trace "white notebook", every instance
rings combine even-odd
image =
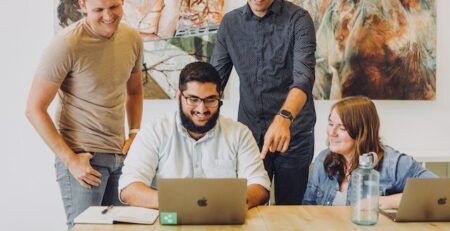
[[[138,207],[126,206],[117,206],[110,208],[105,212],[102,212],[109,207],[103,206],[91,206],[79,215],[74,219],[74,223],[104,224],[123,223],[149,224],[153,224],[156,220],[159,214],[159,210]]]

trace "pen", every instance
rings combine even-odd
[[[101,214],[105,214],[110,210],[112,209],[114,205],[111,205],[107,207],[101,211]]]

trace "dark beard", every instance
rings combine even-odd
[[[212,114],[212,115],[208,121],[204,126],[199,126],[194,123],[189,117],[185,115],[182,109],[181,102],[179,102],[179,112],[182,125],[189,131],[191,132],[198,133],[202,134],[207,132],[213,128],[215,126],[220,113],[220,106],[218,109],[216,113]]]

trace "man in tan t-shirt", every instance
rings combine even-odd
[[[55,163],[57,178],[61,191],[69,228],[73,227],[73,219],[90,205],[102,205],[119,204],[117,188],[124,157],[140,126],[142,113],[143,94],[140,71],[143,51],[142,41],[138,33],[120,22],[123,14],[123,0],[79,0],[80,8],[87,13],[87,17],[62,30],[55,38],[45,52],[35,74],[29,95],[26,115],[41,137],[56,155]],[[47,111],[48,106],[57,94],[59,101],[54,124]],[[125,139],[124,125],[125,121],[125,110],[127,114],[128,126],[130,130],[128,139]]]

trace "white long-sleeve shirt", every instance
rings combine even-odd
[[[259,157],[259,150],[250,130],[244,124],[219,116],[216,126],[208,132],[205,136],[198,140],[191,138],[181,123],[178,112],[175,112],[146,124],[136,137],[126,157],[119,182],[119,192],[133,182],[140,182],[157,189],[157,178],[247,178],[247,184],[258,184],[270,191],[270,182],[262,161]]]

